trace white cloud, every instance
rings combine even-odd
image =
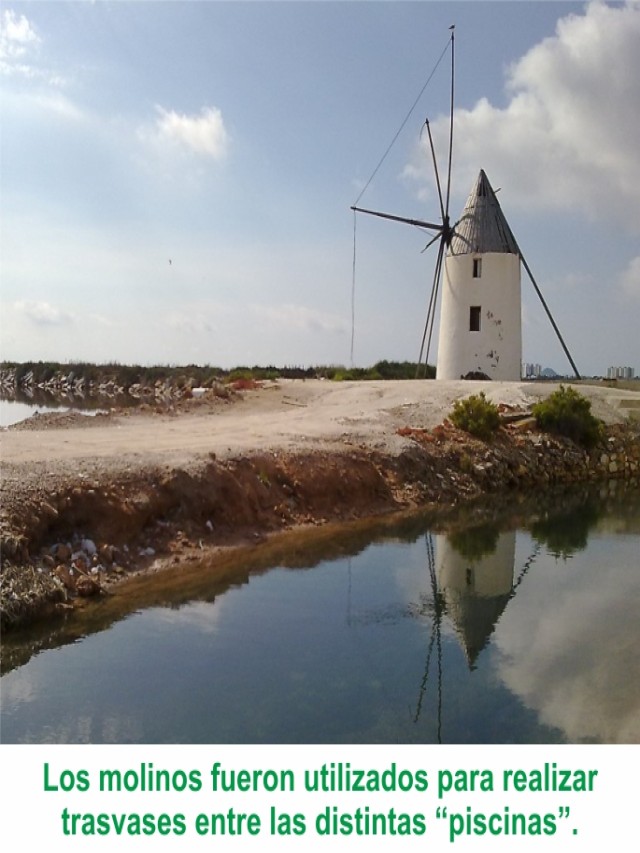
[[[220,160],[225,157],[228,149],[229,139],[220,109],[209,107],[204,107],[199,114],[192,115],[180,114],[172,110],[166,110],[162,107],[158,106],[159,117],[155,125],[156,138],[161,142],[166,142],[172,145],[176,144],[197,154],[209,157],[215,160]]]
[[[640,256],[636,256],[631,261],[621,277],[620,283],[623,290],[627,295],[640,300]]]
[[[15,310],[33,323],[40,326],[54,326],[65,325],[73,321],[72,315],[56,307],[45,301],[38,301],[22,300],[14,303]]]
[[[203,309],[199,308],[190,313],[185,313],[178,311],[173,311],[165,320],[166,327],[175,332],[179,332],[188,335],[197,335],[217,332],[218,328],[217,324],[208,316],[204,313],[199,312]]]
[[[31,79],[46,76],[29,61],[34,51],[40,45],[41,40],[24,14],[19,16],[12,10],[5,10],[0,17],[0,74],[9,77],[13,76]]]
[[[0,19],[0,61],[12,61],[25,55],[31,46],[36,46],[41,40],[31,25],[28,19],[23,15],[18,16],[13,10],[5,10]]]
[[[578,211],[595,219],[617,218],[632,229],[640,232],[640,197],[636,189],[640,180],[640,44],[640,5],[632,2],[622,6],[609,6],[593,1],[582,14],[572,13],[558,22],[555,35],[540,42],[509,69],[506,88],[510,100],[503,109],[482,98],[472,109],[457,109],[455,117],[454,169],[458,191],[465,192],[472,186],[480,168],[484,168],[494,186],[508,187],[509,203],[536,208]],[[423,150],[417,160],[406,169],[409,176],[419,178],[422,186],[433,187],[433,176],[425,164],[430,163]],[[444,117],[432,124],[437,150],[445,151],[449,123]]]
[[[276,325],[282,329],[325,334],[343,334],[347,332],[348,324],[344,318],[335,314],[323,312],[300,305],[288,303],[279,305],[266,305],[254,304],[250,306],[253,313],[268,322],[270,326]]]
[[[49,113],[55,116],[66,120],[77,121],[83,120],[87,117],[78,106],[69,98],[58,92],[53,92],[49,93],[36,93],[32,95],[22,95],[23,101],[26,101],[27,109],[31,104],[35,110]]]
[[[40,53],[39,49],[43,41],[25,15],[18,16],[13,10],[5,10],[0,17],[0,73],[7,78],[13,78],[19,80],[25,80],[36,84],[43,83],[48,86],[61,87],[67,85],[68,79],[56,71],[39,65]]]

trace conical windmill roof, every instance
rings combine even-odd
[[[455,231],[449,249],[449,254],[455,255],[464,254],[497,253],[520,254],[517,244],[495,194],[485,173],[482,169],[468,198],[459,222],[455,227]]]

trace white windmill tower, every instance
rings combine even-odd
[[[519,250],[486,175],[482,170],[469,196],[461,218],[457,224],[444,260],[439,340],[436,375],[438,379],[450,380],[473,376],[501,380],[520,380],[522,358],[520,257]]]
[[[439,243],[431,293],[418,361],[419,365],[428,359],[441,280],[444,279],[441,307],[436,379],[485,378],[500,380],[519,380],[521,376],[522,350],[521,315],[521,265],[525,269],[557,335],[576,377],[580,375],[509,225],[486,175],[482,169],[470,194],[460,219],[452,225],[449,214],[452,170],[455,62],[454,54],[455,28],[450,27],[451,75],[450,120],[446,190],[443,196],[435,151],[429,121],[425,120],[433,163],[441,215],[440,223],[427,222],[352,206],[352,210],[416,226],[433,234],[423,251],[435,243]]]

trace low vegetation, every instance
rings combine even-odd
[[[569,438],[587,448],[596,445],[603,435],[603,424],[591,412],[591,402],[572,388],[561,385],[559,389],[532,407],[532,412],[540,429]]]
[[[476,395],[472,395],[466,399],[456,401],[453,409],[449,416],[450,421],[457,427],[480,439],[486,441],[491,439],[500,426],[500,420],[498,408],[494,404],[487,400],[483,391]]]
[[[0,362],[0,373],[12,372],[15,377],[15,385],[21,385],[28,377],[36,385],[47,383],[60,375],[71,376],[76,380],[82,378],[87,382],[113,382],[125,388],[136,384],[147,385],[168,381],[175,384],[207,387],[218,382],[256,381],[273,380],[281,378],[322,378],[332,380],[414,379],[419,371],[420,378],[425,376],[425,366],[414,362],[381,360],[372,366],[364,368],[355,367],[347,368],[341,365],[299,366],[239,366],[229,369],[211,365],[157,365],[153,366],[125,365],[114,362],[102,365],[85,362]],[[426,378],[435,378],[435,367],[426,365]]]

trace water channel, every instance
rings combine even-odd
[[[605,495],[578,492],[518,505],[494,515],[465,512],[446,521],[415,517],[285,538],[267,547],[256,547],[218,567],[201,564],[132,582],[126,595],[113,596],[64,622],[3,639],[3,674],[0,684],[1,738],[4,743],[627,743],[640,741],[640,491],[618,487]]]

